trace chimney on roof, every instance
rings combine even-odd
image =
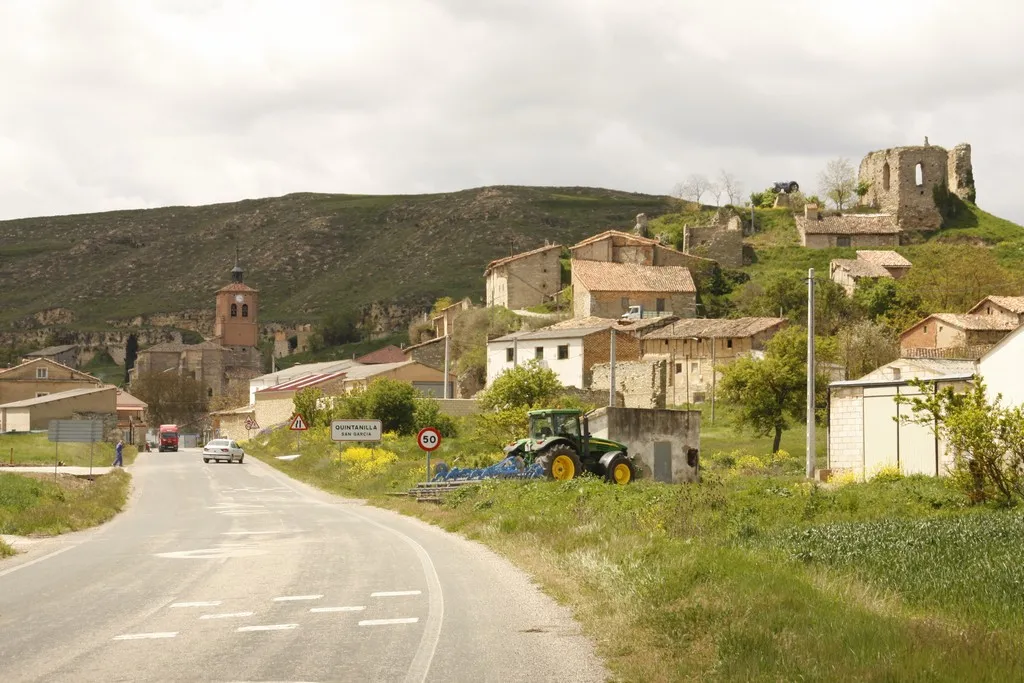
[[[805,212],[805,218],[808,220],[819,220],[819,214],[818,205],[811,203],[807,203],[804,208]]]
[[[639,213],[636,217],[636,223],[634,229],[634,233],[642,237],[648,237],[648,220],[645,213]]]

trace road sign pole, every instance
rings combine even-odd
[[[437,449],[440,445],[442,438],[439,430],[433,427],[425,427],[419,431],[417,438],[417,444],[426,453],[426,481],[431,482],[430,462],[431,458],[431,452]]]

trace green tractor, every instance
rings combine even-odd
[[[578,409],[546,409],[529,412],[529,437],[518,440],[504,449],[505,455],[521,457],[527,465],[538,464],[548,478],[559,480],[570,480],[588,471],[604,478],[608,482],[623,485],[636,479],[638,469],[624,444],[604,439],[595,438],[590,435],[588,420]]]

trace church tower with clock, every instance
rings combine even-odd
[[[258,319],[259,291],[243,283],[243,271],[237,262],[231,272],[231,283],[221,288],[216,294],[216,306],[214,335],[216,342],[225,347],[246,347],[255,348],[258,344]]]

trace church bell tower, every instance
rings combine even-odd
[[[221,345],[227,347],[256,347],[258,343],[258,319],[259,291],[244,283],[244,270],[239,266],[236,252],[235,264],[231,271],[231,282],[216,292],[215,339]]]

